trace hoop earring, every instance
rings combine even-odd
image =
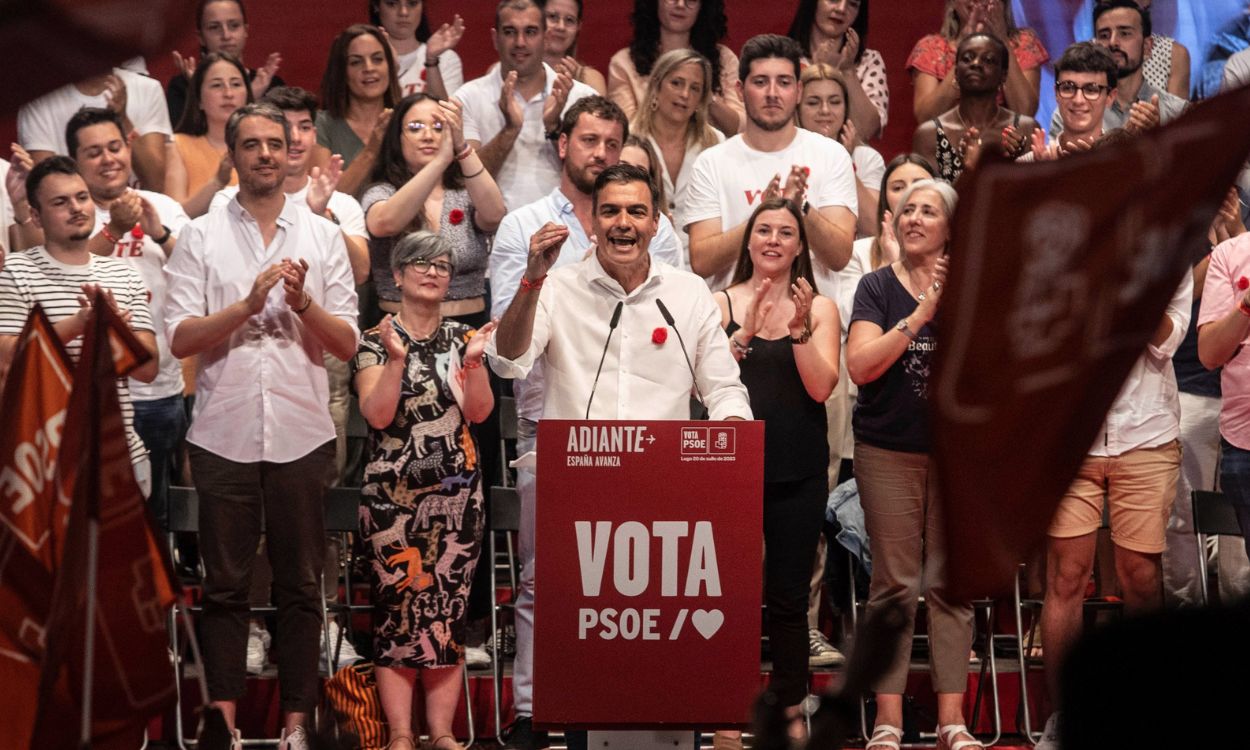
[[[658,108],[658,97],[652,97],[650,101],[650,107],[651,111],[656,111]]]

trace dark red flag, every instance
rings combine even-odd
[[[153,531],[130,463],[115,379],[151,357],[99,293],[76,368],[55,484],[61,502],[72,500],[63,554],[58,568],[47,625],[47,650],[42,666],[33,747],[66,747],[78,743],[84,684],[90,678],[92,748],[137,747],[148,718],[175,703],[174,675],[168,652],[167,612],[174,599],[169,563]],[[94,658],[88,661],[85,650],[87,612],[94,606]]]
[[[1184,274],[1207,250],[1206,230],[1250,150],[1250,91],[1249,87],[1200,104],[1179,120],[1124,143],[1043,164],[986,163],[962,181],[951,256],[949,286],[941,315],[941,337],[932,392],[934,450],[948,526],[950,585],[968,597],[1010,593],[1016,566],[1041,545],[1057,504],[1076,474],[1125,378],[1148,342]]]

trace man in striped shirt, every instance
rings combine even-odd
[[[126,319],[140,342],[151,352],[153,358],[130,374],[134,379],[150,384],[156,377],[160,366],[148,301],[148,292],[138,271],[117,259],[92,254],[87,246],[95,227],[95,205],[73,159],[57,155],[35,166],[26,180],[33,221],[44,231],[45,244],[24,252],[10,254],[0,274],[0,379],[8,373],[17,339],[35,302],[41,304],[73,360],[78,359],[96,288],[103,290],[111,305]],[[145,496],[151,491],[151,477],[147,451],[133,428],[133,407],[126,378],[118,378],[118,392],[130,453],[138,482]]]

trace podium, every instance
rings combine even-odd
[[[760,686],[759,667],[763,541],[762,530],[763,422],[544,420],[539,423],[535,544],[534,723],[592,729],[729,728],[746,724]]]

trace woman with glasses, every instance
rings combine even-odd
[[[361,542],[370,555],[373,602],[373,632],[377,687],[389,730],[388,750],[416,750],[420,728],[413,728],[413,691],[418,678],[424,691],[425,724],[432,750],[461,750],[452,732],[462,677],[468,593],[483,539],[484,517],[479,454],[468,425],[487,419],[494,401],[482,356],[494,323],[478,329],[444,318],[439,307],[454,282],[454,249],[446,239],[427,231],[411,232],[396,244],[391,260],[393,282],[403,297],[397,314],[386,316],[377,327],[364,333],[352,366],[361,412],[370,426],[369,445],[370,462],[365,469],[360,518]]]
[[[494,231],[506,212],[502,195],[474,149],[465,144],[459,103],[441,102],[426,94],[413,94],[400,101],[382,139],[379,160],[372,176],[373,184],[364,192],[361,202],[369,235],[372,280],[382,312],[398,313],[403,297],[391,270],[393,245],[405,234],[423,228],[441,235],[453,250],[458,272],[442,305],[442,315],[479,327],[489,319],[484,296],[488,255],[487,236]]]
[[[914,113],[918,122],[924,122],[945,112],[958,103],[961,90],[956,81],[956,49],[963,40],[974,33],[989,33],[1009,46],[1011,53],[1005,62],[1006,74],[998,101],[1014,111],[1031,116],[1035,114],[1039,103],[1041,68],[1050,58],[1038,35],[1031,28],[1017,28],[1013,17],[1011,0],[946,0],[943,24],[939,33],[925,36],[914,46],[905,66],[912,74],[914,85]]]
[[[545,62],[553,68],[559,70],[561,63],[567,60],[573,73],[572,78],[588,85],[601,95],[607,95],[607,83],[602,73],[577,59],[577,51],[583,15],[583,0],[546,0],[544,7],[546,30],[544,40]]]
[[[646,97],[647,84],[659,57],[672,50],[692,49],[710,61],[712,74],[706,84],[711,91],[708,113],[711,125],[730,137],[740,131],[745,113],[745,108],[738,90],[738,58],[729,48],[719,43],[727,36],[727,20],[723,0],[636,0],[631,20],[635,32],[630,46],[615,53],[609,62],[608,95],[632,120],[642,107],[656,105]]]
[[[919,126],[913,138],[913,150],[929,159],[942,179],[952,183],[959,177],[968,161],[986,145],[993,144],[1011,158],[1017,158],[1027,151],[1037,124],[1033,119],[999,105],[998,93],[1007,77],[1009,53],[1006,43],[988,34],[974,34],[965,38],[957,47],[955,75],[960,95],[955,107]]]

